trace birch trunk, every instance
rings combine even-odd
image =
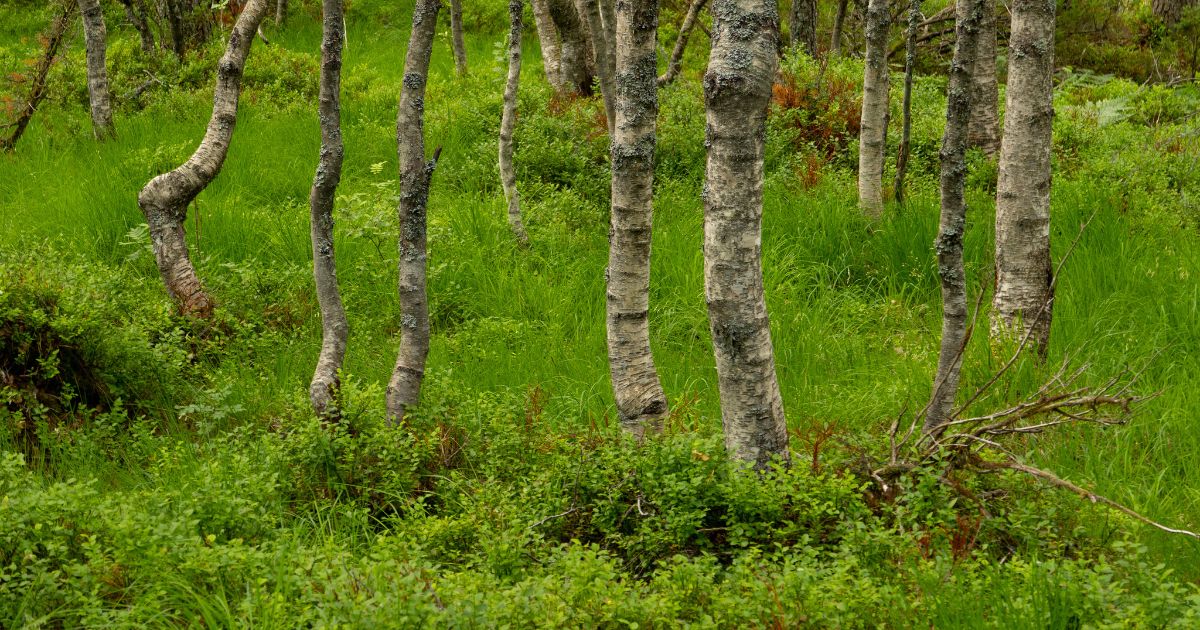
[[[937,433],[941,425],[950,420],[959,383],[961,363],[966,338],[967,310],[963,242],[966,212],[964,185],[967,168],[965,158],[973,92],[971,75],[977,66],[978,43],[985,11],[983,5],[992,0],[956,0],[956,41],[949,76],[946,123],[940,155],[941,163],[940,185],[941,209],[939,232],[935,242],[943,305],[943,325],[937,370],[933,383],[931,400],[926,410],[924,432]]]
[[[150,28],[148,19],[143,5],[139,2],[135,8],[134,4],[134,0],[120,0],[121,3],[125,10],[126,16],[140,36],[141,48],[143,52],[148,54],[153,53],[155,46],[155,42],[153,33]]]
[[[883,214],[883,181],[889,101],[889,78],[887,58],[887,46],[890,17],[888,0],[870,0],[866,17],[866,48],[860,141],[858,184],[860,206],[869,217],[877,219]]]
[[[522,58],[521,47],[523,25],[523,0],[509,0],[510,31],[508,45],[508,67],[498,145],[498,164],[501,181],[507,205],[507,213],[509,226],[520,245],[528,245],[528,236],[523,224],[519,192],[516,186],[516,176],[513,164],[513,135],[515,126],[518,92]]]
[[[452,39],[452,45],[455,63],[456,73],[461,76],[467,74],[468,69],[462,20],[462,0],[450,0],[451,10],[450,15]]]
[[[556,28],[549,10],[549,0],[530,0],[531,7],[536,26],[543,63],[543,69],[548,83],[554,88],[558,94],[567,91],[560,72],[561,58],[561,46]]]
[[[183,314],[204,317],[211,315],[213,303],[205,291],[189,258],[184,227],[188,206],[217,176],[225,159],[234,130],[244,67],[257,29],[266,14],[268,0],[250,0],[234,25],[225,52],[218,65],[212,115],[202,142],[190,158],[178,168],[153,178],[140,192],[138,202],[149,228],[157,264],[167,290],[178,303]]]
[[[172,50],[180,61],[183,60],[185,52],[185,40],[182,10],[180,4],[182,0],[164,0],[163,8],[167,21],[171,36],[171,42]]]
[[[837,6],[834,21],[831,39],[831,53],[836,56],[842,55],[842,40],[843,30],[848,4],[848,0],[839,0]]]
[[[894,195],[897,203],[903,203],[905,194],[905,181],[910,150],[911,130],[911,103],[916,47],[916,36],[921,16],[921,0],[911,0],[908,13],[908,20],[906,36],[906,48],[902,111],[902,134],[897,157],[897,164],[894,185]]]
[[[659,432],[667,410],[667,401],[656,371],[651,350],[648,318],[656,119],[658,110],[656,52],[658,0],[622,0],[617,9],[616,23],[617,79],[615,131],[612,142],[611,215],[609,263],[607,270],[607,340],[610,370],[617,407],[622,427],[640,439],[646,431]]]
[[[1183,8],[1194,6],[1197,0],[1151,0],[1151,6],[1152,12],[1164,22],[1168,26],[1172,26],[1180,20]]]
[[[43,53],[33,71],[28,95],[16,119],[12,124],[12,131],[7,138],[0,138],[0,150],[11,152],[25,131],[37,108],[45,96],[48,75],[62,44],[76,6],[72,3],[65,3],[55,18],[46,37]]]
[[[1009,64],[1004,132],[1000,151],[996,209],[996,281],[992,327],[994,336],[1013,335],[1021,339],[1027,332],[1042,355],[1048,345],[1053,303],[1050,245],[1051,137],[1053,116],[1052,89],[1055,5],[1053,0],[1015,0],[1011,5],[1012,22],[1009,49]]]
[[[817,12],[816,0],[792,0],[790,19],[790,46],[795,47],[802,46],[804,51],[811,56],[815,56],[817,52],[816,30]]]
[[[593,76],[588,64],[589,46],[580,17],[572,0],[548,0],[551,18],[561,38],[559,76],[566,93],[591,96]]]
[[[289,6],[288,0],[276,0],[275,24],[278,26],[283,24],[287,18]],[[323,4],[323,10],[324,8],[324,2]]]
[[[682,60],[689,38],[697,23],[699,15],[708,0],[693,0],[680,28],[678,37],[675,43],[665,72],[656,79],[659,88],[670,84],[676,79],[681,70]]]
[[[996,70],[996,54],[997,40],[995,0],[989,0],[984,3],[974,71],[972,75],[972,99],[968,141],[970,147],[979,147],[988,157],[993,157],[999,149],[1000,141],[998,107],[998,88]]]
[[[106,68],[106,29],[99,0],[77,0],[82,18],[85,42],[89,101],[94,133],[97,140],[104,140],[114,138],[116,133],[112,115],[112,108]]]
[[[427,228],[427,206],[430,184],[440,150],[434,152],[432,160],[426,162],[423,127],[425,91],[433,41],[437,28],[437,15],[441,7],[441,0],[416,0],[398,110],[397,128],[398,162],[400,170],[401,190],[398,210],[400,227],[399,244],[398,286],[401,315],[401,340],[396,364],[387,389],[387,412],[390,423],[397,424],[403,422],[406,408],[418,403],[429,346],[430,329],[426,288]]]
[[[616,17],[615,0],[598,0],[599,8],[601,14],[602,26],[605,37],[605,43],[606,53],[604,57],[610,74],[615,77],[616,73],[615,67],[616,43]]]
[[[330,417],[335,415],[333,404],[340,386],[338,373],[342,366],[347,344],[348,324],[338,285],[335,256],[333,214],[336,190],[341,176],[344,148],[340,123],[340,78],[344,37],[343,0],[322,0],[323,34],[318,109],[322,140],[319,161],[310,195],[311,229],[315,287],[322,318],[322,345],[309,391],[311,404],[318,416]]]
[[[597,0],[578,0],[576,5],[579,14],[585,21],[591,36],[593,51],[596,62],[595,65],[599,79],[606,112],[606,119],[610,140],[613,136],[615,116],[615,97],[614,68],[608,64],[610,49],[608,40],[602,20]]]
[[[777,66],[778,14],[776,0],[713,0],[712,51],[705,77],[707,162],[706,166],[704,235],[705,291],[714,349],[726,445],[732,456],[762,469],[775,455],[788,459],[788,436],[779,385],[777,380],[763,285],[761,234],[765,129],[766,114]]]

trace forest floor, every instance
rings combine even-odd
[[[144,60],[128,27],[109,26],[119,139],[100,145],[91,140],[79,40],[53,78],[53,93],[14,153],[0,160],[0,626],[465,626],[727,625],[1054,628],[1200,625],[1200,541],[1158,532],[1110,510],[1014,475],[965,480],[978,490],[1004,490],[984,510],[928,476],[913,475],[904,499],[884,506],[869,502],[852,464],[865,453],[884,453],[892,420],[927,401],[939,343],[940,299],[932,242],[937,228],[937,154],[944,113],[944,77],[918,77],[909,199],[871,226],[855,207],[854,143],[837,137],[858,115],[838,89],[862,80],[858,62],[785,61],[798,86],[815,85],[800,110],[772,110],[766,164],[764,271],[777,365],[797,463],[765,480],[735,472],[722,454],[716,381],[703,294],[701,191],[704,167],[701,42],[678,83],[662,90],[651,288],[651,342],[673,411],[666,436],[638,446],[622,438],[616,426],[605,353],[604,288],[608,228],[607,139],[599,101],[552,102],[532,32],[526,39],[515,161],[532,246],[519,249],[507,229],[495,160],[503,81],[501,27],[468,31],[469,75],[455,77],[447,37],[438,36],[426,105],[428,147],[443,147],[429,205],[429,289],[433,339],[422,402],[405,430],[383,426],[383,393],[398,346],[395,108],[407,31],[405,18],[364,4],[350,19],[343,97],[346,162],[336,213],[339,278],[351,325],[343,422],[330,429],[314,420],[305,399],[321,335],[311,276],[307,201],[319,147],[315,100],[319,23],[303,10],[251,53],[233,146],[220,176],[192,206],[188,226],[193,258],[220,305],[213,322],[181,320],[161,288],[135,195],[151,177],[180,163],[196,147],[210,112],[214,46],[185,62]],[[1200,530],[1200,148],[1196,89],[1155,87],[1079,72],[1063,74],[1056,96],[1052,245],[1057,259],[1079,238],[1059,277],[1048,361],[1023,360],[971,409],[994,410],[1030,394],[1064,362],[1087,367],[1086,382],[1101,383],[1125,369],[1143,370],[1136,391],[1152,395],[1124,426],[1074,428],[1007,444],[1029,461],[1169,525]],[[972,154],[966,253],[971,302],[990,289],[995,165]],[[41,16],[0,4],[0,59],[32,57]],[[977,333],[963,360],[964,393],[985,383],[1008,356]],[[149,75],[167,85],[129,96]],[[900,117],[895,98],[891,154]]]

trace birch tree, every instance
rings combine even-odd
[[[681,70],[682,64],[682,58],[691,34],[697,24],[699,15],[708,0],[692,0],[684,19],[681,25],[678,36],[669,59],[666,71],[657,78],[658,87],[662,87],[671,83],[675,80]]]
[[[897,203],[902,203],[905,195],[905,182],[908,160],[910,156],[911,124],[912,120],[911,109],[913,78],[915,68],[917,31],[921,17],[921,0],[910,0],[908,14],[908,20],[906,34],[906,46],[902,109],[902,130],[893,189]]]
[[[614,78],[615,68],[609,64],[610,47],[601,16],[598,0],[577,0],[578,13],[583,18],[590,33],[596,68],[600,83],[602,96],[606,112],[606,120],[610,138],[612,138],[614,130],[615,110],[614,98],[615,90]]]
[[[588,96],[592,94],[593,74],[588,62],[588,57],[590,48],[580,16],[572,0],[548,0],[550,16],[561,39],[559,66],[559,79],[566,93]]]
[[[999,336],[1027,334],[1043,355],[1048,345],[1053,303],[1050,240],[1051,140],[1053,113],[1053,59],[1055,16],[1055,0],[1014,0],[1010,6],[1012,21],[1009,45],[1006,111],[999,161],[996,208],[996,286],[993,304],[992,334]]]
[[[167,290],[179,305],[183,314],[204,317],[211,315],[213,303],[204,288],[189,257],[184,228],[188,206],[218,175],[226,157],[235,127],[243,70],[256,32],[267,11],[268,0],[249,0],[233,27],[225,52],[218,64],[213,110],[204,138],[191,157],[178,168],[153,178],[138,195],[139,206],[148,224],[157,265]]]
[[[940,154],[941,166],[940,180],[941,212],[938,235],[935,242],[942,293],[943,322],[938,364],[930,403],[926,409],[924,432],[933,433],[948,420],[953,408],[959,382],[961,363],[966,337],[967,318],[966,285],[963,251],[966,211],[964,192],[966,169],[965,157],[973,94],[971,73],[975,70],[984,13],[984,4],[991,0],[956,0],[956,41],[949,76],[946,122]]]
[[[734,457],[760,468],[776,456],[788,459],[788,436],[779,385],[777,380],[763,285],[761,235],[765,122],[777,65],[778,15],[776,0],[713,0],[712,47],[704,83],[706,106],[706,162],[704,242],[705,292],[716,363],[726,447]]]
[[[648,430],[657,432],[667,411],[667,401],[656,371],[650,345],[649,322],[649,291],[656,117],[658,112],[656,53],[658,0],[623,0],[616,6],[616,123],[611,148],[612,163],[610,248],[607,272],[607,340],[610,370],[617,407],[622,427],[639,438]]]
[[[77,0],[82,18],[86,52],[87,80],[91,115],[94,135],[99,141],[115,137],[116,133],[112,115],[112,108],[106,66],[106,30],[102,10],[98,0]]]
[[[14,150],[17,143],[23,135],[39,105],[46,95],[49,73],[64,41],[76,4],[67,1],[58,10],[45,37],[45,41],[42,53],[31,73],[28,92],[18,111],[16,119],[4,126],[12,129],[8,136],[0,139],[0,150],[10,152]]]
[[[860,207],[873,219],[878,219],[883,213],[883,182],[889,103],[889,76],[887,58],[887,48],[890,13],[888,0],[869,0],[866,19],[866,53],[864,67],[864,81],[861,119],[858,185]]]
[[[441,0],[416,0],[405,64],[397,117],[397,139],[401,189],[398,210],[400,231],[398,268],[401,338],[397,359],[386,393],[387,416],[392,424],[402,423],[407,408],[418,403],[429,348],[430,330],[426,285],[427,231],[427,206],[430,184],[440,150],[435,151],[431,160],[426,161],[423,124],[425,91],[434,36],[436,32]]]
[[[802,47],[805,52],[811,56],[815,56],[817,52],[816,32],[817,14],[817,0],[792,0],[790,16],[790,44],[793,48]]]
[[[557,30],[551,17],[549,5],[550,0],[530,0],[531,7],[535,22],[543,63],[543,69],[548,83],[559,93],[566,92],[566,87],[560,74],[561,56],[561,47]]]
[[[524,245],[528,243],[528,236],[523,224],[519,194],[516,184],[516,176],[513,164],[513,136],[515,125],[519,82],[522,60],[523,0],[509,0],[510,31],[507,51],[508,67],[498,145],[498,165],[502,186],[506,200],[508,223],[519,244]]]
[[[318,165],[310,195],[311,229],[315,287],[322,319],[322,345],[309,391],[311,404],[319,416],[331,416],[332,404],[340,385],[338,373],[342,366],[347,344],[348,324],[338,285],[335,257],[333,212],[336,191],[341,176],[344,148],[340,123],[340,80],[344,37],[343,0],[322,0],[323,25],[322,52],[318,101],[318,117],[321,129],[321,146]]]
[[[848,6],[848,0],[838,0],[832,31],[831,40],[831,54],[838,56],[842,54],[842,49],[843,29]]]
[[[1000,143],[996,62],[997,37],[995,0],[988,0],[982,4],[982,18],[980,24],[980,32],[971,85],[972,92],[970,121],[968,132],[968,146],[980,148],[986,156],[993,157],[998,150]]]
[[[450,15],[452,42],[456,73],[461,76],[466,74],[468,69],[463,28],[462,9],[462,0],[450,0],[450,4],[451,8]]]
[[[120,0],[128,20],[132,24],[139,35],[141,46],[143,53],[150,54],[154,52],[155,48],[155,41],[153,33],[149,25],[149,19],[144,4],[138,0],[135,5],[135,0]]]

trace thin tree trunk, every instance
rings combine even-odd
[[[658,432],[668,409],[665,395],[656,371],[650,345],[649,316],[649,295],[656,119],[658,110],[656,66],[656,43],[658,16],[658,0],[623,0],[617,8],[616,25],[617,98],[612,153],[610,250],[607,272],[607,340],[610,370],[617,407],[622,427],[640,439],[646,431]]]
[[[559,93],[565,92],[566,88],[560,72],[561,60],[561,46],[556,28],[550,13],[549,0],[530,0],[531,7],[535,22],[543,61],[543,69],[548,83]]]
[[[602,19],[602,23],[606,39],[606,53],[605,58],[611,75],[615,77],[616,39],[616,17],[615,0],[598,0]]]
[[[278,26],[283,24],[287,19],[289,6],[288,0],[276,0],[275,24]]]
[[[966,339],[967,316],[966,285],[963,250],[966,210],[964,191],[966,168],[965,158],[972,99],[972,73],[975,69],[984,11],[982,4],[992,0],[956,0],[956,42],[949,77],[946,123],[940,155],[941,163],[940,187],[941,199],[941,213],[938,236],[935,242],[943,305],[943,323],[938,365],[933,384],[932,397],[925,414],[924,431],[931,434],[950,419],[958,387],[962,357]]]
[[[140,38],[142,51],[148,54],[153,53],[155,46],[155,42],[153,33],[150,28],[146,14],[143,6],[139,3],[137,7],[133,5],[134,0],[120,0],[125,10],[127,18],[138,33]]]
[[[451,8],[450,17],[452,37],[452,45],[455,62],[456,73],[461,76],[467,74],[468,70],[462,19],[462,0],[450,0],[450,6]]]
[[[968,139],[969,147],[978,147],[989,157],[993,157],[999,149],[998,89],[996,71],[996,54],[997,38],[995,0],[984,1],[978,44],[979,48],[976,55],[976,66],[972,74],[972,101]]]
[[[171,43],[172,49],[178,59],[182,61],[185,53],[185,41],[181,2],[183,0],[164,0],[164,8],[171,36]]]
[[[516,186],[516,176],[513,164],[513,136],[515,125],[519,83],[521,68],[521,46],[523,26],[523,0],[509,0],[510,31],[508,45],[508,67],[498,145],[498,160],[500,177],[507,205],[508,223],[515,237],[520,245],[528,245],[528,236],[523,224],[519,192]]]
[[[592,34],[591,38],[597,73],[599,77],[603,101],[605,106],[609,137],[613,137],[615,114],[614,103],[615,97],[614,68],[608,65],[610,49],[598,5],[598,0],[578,0],[576,7],[580,16],[584,19],[589,30]]]
[[[659,87],[667,86],[676,79],[681,70],[683,57],[690,35],[698,21],[699,14],[708,0],[693,0],[682,24],[665,72],[656,79]]]
[[[791,47],[803,46],[804,51],[811,56],[815,56],[817,52],[816,28],[817,14],[817,7],[816,0],[792,0],[790,19],[790,43]]]
[[[47,37],[44,51],[33,71],[28,95],[17,117],[11,124],[13,130],[7,138],[0,139],[0,150],[11,152],[20,139],[45,95],[48,75],[60,48],[76,7],[74,3],[66,2],[52,23]]]
[[[323,32],[318,112],[322,138],[319,161],[310,195],[311,227],[315,287],[322,318],[322,345],[309,390],[310,400],[315,412],[322,417],[334,416],[333,404],[340,386],[338,373],[342,366],[347,344],[348,324],[338,285],[335,256],[333,212],[336,192],[341,176],[344,148],[340,123],[340,77],[342,65],[342,51],[345,37],[343,0],[322,0]]]
[[[848,3],[848,0],[839,0],[837,5],[831,39],[831,53],[836,56],[840,56],[842,52],[842,42],[843,30]]]
[[[561,46],[559,72],[562,84],[566,89],[566,93],[587,96],[592,95],[592,84],[593,76],[588,64],[589,44],[584,32],[584,26],[572,0],[548,0],[551,18],[561,38]]]
[[[903,203],[905,194],[905,180],[910,151],[911,129],[911,102],[916,46],[916,36],[921,16],[921,0],[911,0],[908,15],[908,23],[906,37],[906,51],[902,111],[902,133],[897,160],[897,165],[894,183],[894,193],[897,203]]]
[[[112,108],[106,68],[106,29],[99,0],[78,0],[79,8],[82,18],[85,41],[89,99],[94,135],[99,141],[116,137],[116,131],[112,114]]]
[[[1012,19],[1004,132],[1000,151],[996,209],[996,284],[992,322],[993,334],[999,336],[1011,334],[1021,337],[1031,328],[1030,337],[1043,357],[1048,345],[1053,303],[1050,246],[1051,141],[1053,114],[1053,56],[1055,17],[1055,0],[1014,0],[1010,6]]]
[[[441,7],[441,0],[416,0],[408,49],[406,54],[397,125],[398,161],[400,170],[401,190],[398,210],[400,230],[399,243],[399,297],[401,313],[401,340],[396,364],[387,389],[387,412],[390,423],[397,424],[403,422],[406,408],[418,403],[429,348],[430,330],[426,285],[427,231],[427,205],[431,180],[440,151],[435,151],[432,159],[426,162],[423,127],[425,91],[433,41],[437,28],[437,14]]]
[[[716,363],[726,445],[732,456],[762,468],[776,455],[788,460],[788,434],[774,359],[763,285],[761,236],[764,150],[766,113],[777,68],[777,0],[714,0],[712,11],[714,18],[712,48],[705,80],[707,162],[706,166],[704,243],[705,291]]]
[[[168,292],[179,303],[182,314],[203,317],[211,315],[213,303],[205,291],[189,258],[184,227],[188,206],[218,174],[225,159],[234,130],[244,67],[257,29],[267,11],[267,0],[250,0],[234,25],[226,50],[218,65],[212,115],[202,142],[190,158],[178,168],[153,178],[140,192],[138,202],[149,227],[157,264]]]
[[[889,103],[889,82],[887,56],[887,47],[890,13],[888,0],[870,0],[866,18],[866,48],[860,141],[858,184],[860,206],[869,217],[877,219],[883,214],[883,193],[882,189]]]

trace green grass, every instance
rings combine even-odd
[[[350,320],[348,427],[364,426],[362,436],[323,433],[307,416],[304,394],[319,344],[320,324],[310,283],[307,198],[320,141],[313,107],[261,82],[246,89],[229,158],[219,178],[198,198],[188,225],[193,256],[223,311],[214,331],[174,322],[194,355],[151,418],[105,433],[85,422],[41,435],[44,459],[23,477],[13,468],[0,487],[27,515],[6,522],[1,540],[36,539],[35,523],[73,531],[34,547],[8,578],[58,606],[48,611],[34,599],[5,601],[0,625],[79,623],[285,627],[300,623],[489,625],[498,621],[586,626],[709,614],[708,623],[768,623],[772,615],[796,624],[1077,627],[1079,620],[1188,623],[1179,606],[1199,615],[1200,545],[1024,483],[994,528],[1023,535],[1007,565],[997,537],[960,566],[941,549],[928,558],[917,550],[920,528],[937,533],[943,511],[892,523],[847,506],[833,478],[794,481],[838,506],[838,539],[747,551],[712,543],[652,543],[660,531],[588,529],[564,517],[540,533],[529,524],[568,509],[584,485],[598,496],[623,485],[623,456],[662,507],[713,482],[707,458],[719,449],[720,417],[703,294],[700,89],[688,76],[663,92],[651,288],[651,338],[664,388],[688,429],[642,450],[617,440],[604,343],[604,270],[607,254],[605,139],[589,136],[599,104],[591,101],[552,116],[533,34],[527,40],[516,157],[532,246],[519,250],[510,239],[494,164],[502,79],[495,33],[468,33],[472,75],[456,79],[445,36],[436,40],[427,107],[426,144],[443,148],[430,202],[430,293],[433,334],[424,399],[410,439],[377,426],[398,340],[394,239],[395,105],[407,32],[366,15],[350,21],[343,117],[347,145],[337,245],[340,281]],[[1018,444],[1032,461],[1168,524],[1200,530],[1200,238],[1181,199],[1200,190],[1192,179],[1157,189],[1109,177],[1113,154],[1149,170],[1176,158],[1139,147],[1139,141],[1176,132],[1123,123],[1056,155],[1052,247],[1060,257],[1094,213],[1059,280],[1048,368],[1026,361],[975,408],[989,410],[1034,390],[1061,361],[1089,362],[1091,383],[1148,362],[1139,391],[1159,392],[1126,427],[1071,429]],[[919,409],[928,396],[940,329],[939,293],[932,247],[938,211],[934,155],[916,164],[910,201],[872,228],[856,210],[852,175],[836,161],[808,191],[786,161],[769,162],[764,214],[764,270],[779,376],[790,426],[797,434],[832,423],[843,441],[825,457],[850,462],[857,448],[884,449],[887,428],[902,408]],[[49,282],[90,284],[101,276],[128,311],[96,316],[115,328],[149,326],[138,319],[170,309],[140,232],[136,194],[149,178],[184,159],[202,134],[212,93],[202,89],[155,95],[145,110],[121,109],[116,142],[94,144],[79,95],[41,110],[14,155],[0,155],[0,263]],[[972,299],[991,278],[992,202],[984,176],[971,188],[966,254]],[[266,53],[258,47],[249,64],[314,54],[321,34],[312,18],[301,13]],[[1006,357],[978,334],[964,360],[964,391],[984,383]],[[918,84],[918,142],[937,139],[941,83]],[[794,149],[773,134],[768,155],[785,157]],[[155,332],[153,348],[183,343]],[[98,584],[91,596],[69,590],[73,584]],[[22,449],[9,422],[6,450]],[[687,492],[658,479],[692,479]],[[598,523],[605,503],[598,498],[589,513]],[[462,455],[431,452],[460,445]]]

